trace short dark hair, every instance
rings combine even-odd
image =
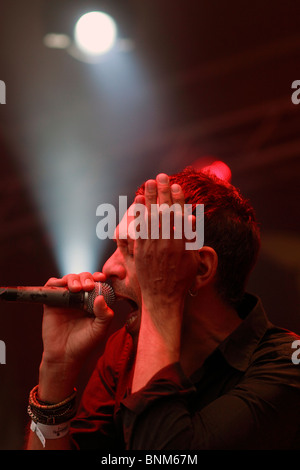
[[[249,201],[243,197],[238,189],[232,185],[210,174],[200,172],[195,170],[191,167],[187,167],[182,171],[168,177],[171,184],[176,183],[181,186],[185,196],[185,204],[192,204],[194,212],[197,204],[204,204],[204,244],[213,248],[218,256],[218,265],[216,282],[215,286],[218,293],[225,302],[237,308],[244,294],[248,278],[257,260],[260,247],[260,233],[254,210]],[[144,184],[137,190],[137,194],[144,193]]]

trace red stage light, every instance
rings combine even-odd
[[[212,164],[205,166],[200,169],[201,172],[215,175],[217,177],[222,180],[229,182],[231,181],[231,178],[232,174],[230,168],[224,162],[220,161],[214,161]]]

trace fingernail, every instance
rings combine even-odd
[[[158,182],[162,184],[164,184],[168,183],[169,179],[167,175],[162,173],[163,174],[159,174],[157,177]]]
[[[181,188],[180,189],[180,185],[176,184],[173,184],[171,187],[171,191],[175,193],[179,192]]]
[[[148,180],[146,184],[147,186],[147,190],[152,192],[156,190],[156,182],[153,180]]]

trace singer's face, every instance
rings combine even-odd
[[[122,299],[126,299],[130,305],[130,312],[127,318],[126,327],[129,333],[134,336],[138,333],[140,324],[141,306],[141,293],[136,274],[134,259],[134,240],[129,237],[128,233],[128,229],[133,220],[133,216],[129,215],[129,209],[116,229],[115,236],[115,240],[117,247],[112,256],[108,259],[103,267],[103,271],[111,281],[117,298]]]

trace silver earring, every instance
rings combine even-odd
[[[188,292],[191,297],[196,297],[198,294],[198,289],[195,293],[193,292],[189,289]]]

